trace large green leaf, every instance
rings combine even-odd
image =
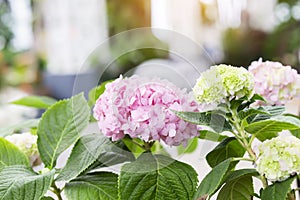
[[[286,200],[287,195],[290,191],[291,189],[291,185],[295,178],[296,177],[292,177],[282,182],[276,182],[270,186],[269,185],[266,189],[262,190],[261,195],[261,200]]]
[[[20,151],[17,147],[8,141],[3,138],[0,138],[0,170],[6,166],[17,165],[23,165],[30,166],[29,163],[27,156]]]
[[[65,167],[61,171],[57,179],[58,180],[70,181],[72,179],[76,177],[84,171],[88,169],[90,170],[100,166],[107,166],[120,163],[127,161],[134,161],[134,156],[129,152],[120,148],[117,143],[113,143],[106,137],[100,134],[90,134],[82,137],[77,141],[73,149]]]
[[[229,168],[231,161],[231,159],[228,159],[224,161],[211,170],[208,174],[202,181],[198,188],[196,194],[195,192],[194,198],[195,200],[201,198],[201,197],[205,199],[205,197],[209,197],[214,194],[223,183],[223,180]]]
[[[206,159],[208,163],[212,168],[216,166],[223,161],[229,158],[236,157],[241,157],[245,154],[245,150],[242,146],[234,137],[230,137],[225,139],[210,152],[207,154]],[[231,167],[232,167],[237,163],[233,162]]]
[[[0,173],[0,199],[7,200],[39,200],[46,192],[49,188],[52,182],[54,174],[54,171],[51,171],[45,174],[38,175],[31,170],[24,166],[18,165],[10,166],[4,168]]]
[[[253,185],[252,181],[252,177],[248,175],[244,176],[242,176],[228,182],[223,186],[218,195],[217,200],[252,200],[252,197],[254,193]]]
[[[118,198],[118,175],[115,174],[110,172],[97,172],[89,174],[88,174],[77,178],[66,184],[65,189],[65,193],[69,200],[117,200]]]
[[[220,142],[226,138],[228,138],[228,136],[224,135],[222,135],[218,133],[212,131],[206,130],[202,130],[201,129],[199,138],[201,139],[208,140],[216,142]]]
[[[37,132],[38,136],[38,148],[42,159],[46,166],[51,169],[55,166],[57,157],[72,144],[79,138],[79,133],[88,125],[90,110],[85,99],[84,100],[83,94],[79,94],[67,100],[63,100],[55,104],[51,107],[44,113],[38,126]]]
[[[144,153],[134,162],[126,164],[122,167],[119,182],[119,190],[120,200],[154,200],[152,199],[161,200],[186,200],[193,199],[197,184],[197,174],[192,167],[186,164],[161,155],[153,155],[149,153]]]
[[[220,132],[233,130],[231,126],[222,115],[218,114],[203,112],[205,113],[193,112],[183,112],[175,111],[173,110],[174,113],[179,117],[188,122],[193,123],[199,125],[208,126],[212,128],[215,131],[219,133]]]
[[[13,104],[25,106],[37,108],[43,109],[43,108],[45,109],[56,103],[56,100],[52,98],[45,96],[36,96],[32,95],[34,96],[27,96],[12,102],[11,103]]]
[[[24,129],[24,131],[28,129],[37,127],[39,122],[39,119],[29,119],[31,120],[26,120],[22,122],[2,128],[0,128],[0,136],[3,137],[12,134],[16,132],[23,131]]]
[[[245,127],[245,129],[248,133],[253,134],[261,141],[263,141],[267,139],[270,139],[277,136],[280,131],[285,130],[295,130],[300,128],[300,121],[296,118],[289,116],[278,116],[267,120],[255,122]]]

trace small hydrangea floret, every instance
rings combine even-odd
[[[284,181],[292,175],[299,174],[300,172],[300,139],[293,136],[281,136],[265,141],[259,146],[259,152],[258,159],[256,163],[257,165],[257,169],[260,174],[265,176],[268,180],[273,181]]]

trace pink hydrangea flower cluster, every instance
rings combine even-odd
[[[152,80],[135,76],[128,78],[123,78],[121,75],[118,79],[106,85],[106,90],[99,98],[96,103],[94,109],[94,116],[98,121],[99,128],[106,136],[111,137],[113,141],[121,139],[127,134],[133,138],[139,138],[147,142],[152,141],[161,140],[171,146],[177,146],[198,135],[197,125],[192,124],[184,121],[175,115],[171,110],[184,111],[197,111],[198,105],[193,99],[192,94],[180,89],[168,81],[158,79]]]
[[[283,105],[289,101],[295,98],[300,98],[300,76],[297,71],[293,69],[289,66],[283,66],[281,63],[268,61],[264,62],[263,63],[261,58],[259,61],[253,61],[249,67],[249,71],[253,74],[255,83],[254,88],[255,92],[261,95],[266,99],[268,104],[273,105]]]

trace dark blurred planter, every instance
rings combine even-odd
[[[83,73],[73,74],[66,74],[62,75],[58,74],[52,74],[48,72],[44,72],[43,75],[43,83],[46,88],[49,92],[50,93],[49,95],[57,99],[61,99],[68,98],[72,96],[81,92],[84,92],[84,94],[87,99],[89,90],[98,85],[99,78],[99,74],[97,70],[91,70],[91,71]]]

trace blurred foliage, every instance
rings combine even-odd
[[[247,67],[253,60],[257,60],[262,54],[263,44],[266,37],[266,33],[257,30],[253,30],[248,28],[244,29],[236,29],[230,28],[224,32],[223,38],[222,42],[223,42],[224,55],[225,57],[223,62],[229,64],[236,66],[242,66]]]
[[[293,18],[292,14],[289,19],[280,23],[269,33],[265,33],[261,31],[252,29],[248,26],[241,26],[241,28],[233,29],[229,29],[224,32],[223,39],[223,43],[224,53],[225,57],[223,62],[236,65],[247,67],[251,61],[256,60],[261,57],[265,60],[272,60],[282,62],[283,64],[292,66],[300,71],[300,21]],[[300,3],[300,0],[279,0],[278,3],[288,3],[290,6],[290,14],[292,11],[292,7]]]
[[[14,35],[12,30],[12,26],[14,22],[11,14],[11,10],[10,5],[8,0],[0,0],[0,89],[5,86],[18,86],[24,83],[27,83],[33,81],[34,77],[32,66],[35,61],[34,56],[32,51],[17,51],[12,48],[12,42]]]
[[[34,57],[30,51],[20,52],[14,52],[7,50],[3,50],[1,51],[0,52],[0,69],[1,74],[3,77],[1,81],[2,81],[2,86],[7,85],[15,86],[19,86],[21,84],[29,82],[34,78],[30,67],[34,62]]]
[[[277,0],[278,3],[286,3],[290,5],[294,5],[300,1],[298,0]]]
[[[120,40],[115,40],[110,44],[111,48],[111,53],[113,57],[117,57],[111,65],[109,70],[104,73],[104,79],[103,81],[115,78],[120,75],[118,74],[124,73],[133,68],[137,66],[143,62],[150,59],[157,58],[164,58],[168,57],[168,52],[151,48],[136,48],[136,50],[132,51],[120,56],[119,51],[120,48],[126,49],[130,49],[130,47],[137,47],[152,46],[161,47],[162,49],[166,49],[167,45],[158,39],[150,32],[142,35],[140,34],[136,34],[132,33],[128,34],[128,37],[124,37]],[[137,28],[150,27],[151,25],[151,9],[150,11],[151,4],[151,0],[108,0],[107,3],[107,10],[109,31],[109,35],[112,36],[117,34],[121,32]]]
[[[0,0],[0,51],[1,49],[0,56],[0,88],[4,85],[5,81],[4,80],[4,74],[6,70],[5,69],[3,65],[3,62],[7,59],[7,55],[8,56],[6,52],[9,44],[13,36],[13,34],[9,26],[8,22],[10,18],[10,10],[9,5],[7,0]]]
[[[0,38],[0,50],[5,49],[7,49],[10,42],[13,37],[13,34],[11,29],[9,25],[9,23],[11,20],[10,9],[9,5],[8,0],[0,0]]]
[[[274,31],[270,34],[268,36],[266,40],[264,45],[263,54],[262,54],[265,59],[270,59],[279,60],[285,64],[288,65],[297,66],[299,63],[297,56],[298,53],[300,49],[300,21],[297,21],[293,19],[291,19],[288,21],[283,23],[276,27]]]
[[[150,27],[151,23],[150,12],[151,1],[149,0],[108,0],[107,3],[108,22],[109,30],[109,35],[111,36],[121,32],[124,31],[136,28],[145,27]]]

